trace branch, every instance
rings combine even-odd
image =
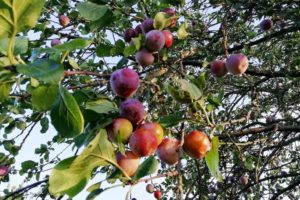
[[[287,132],[300,132],[300,126],[286,126],[277,124],[273,124],[268,126],[263,127],[259,127],[250,129],[243,130],[239,130],[232,132],[231,132],[227,135],[228,134],[222,134],[216,135],[221,139],[227,139],[229,134],[231,137],[240,137],[248,135],[258,134],[258,133],[271,131],[273,130]]]
[[[278,196],[279,196],[287,191],[292,189],[298,186],[299,184],[300,186],[300,179],[297,180],[297,181],[285,188],[281,190],[275,194],[274,194],[270,200],[276,200]]]
[[[46,180],[39,181],[27,186],[23,188],[21,188],[13,192],[12,192],[4,197],[3,200],[6,200],[10,197],[12,197],[16,195],[25,191],[26,192],[31,189],[43,183],[45,183],[49,180],[48,179],[44,179]]]
[[[65,76],[78,75],[90,75],[100,77],[108,77],[111,75],[109,74],[101,74],[97,72],[85,71],[65,71],[64,74]]]

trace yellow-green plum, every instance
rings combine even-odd
[[[139,156],[138,156],[131,151],[125,151],[125,155],[124,155],[119,152],[116,155],[116,159],[119,166],[126,172],[128,176],[133,176],[137,170],[139,165],[140,160]]]
[[[133,127],[131,122],[128,119],[124,118],[116,118],[118,119],[114,119],[111,125],[109,126],[108,131],[108,135],[109,139],[113,142],[118,142],[118,134],[120,134],[122,141],[123,144],[127,143],[133,131]]]

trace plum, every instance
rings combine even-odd
[[[120,69],[113,72],[110,77],[110,85],[114,93],[119,96],[125,98],[132,96],[137,90],[139,86],[140,81],[139,76],[135,71],[129,68],[123,68],[125,69]]]
[[[158,157],[165,163],[169,165],[173,165],[177,163],[179,159],[178,150],[180,146],[180,141],[174,138],[164,138],[160,145],[158,146],[157,153]]]
[[[154,29],[153,23],[154,23],[153,19],[149,18],[147,19],[146,19],[142,22],[142,26],[141,26],[143,31],[145,34],[150,31]]]
[[[165,37],[162,31],[156,30],[152,30],[146,34],[145,45],[148,50],[152,52],[154,52],[158,51],[164,47],[165,43]]]
[[[210,63],[211,73],[214,75],[212,76],[218,77],[222,77],[226,75],[227,73],[227,69],[224,61],[220,60],[214,60],[214,61]]]
[[[116,159],[119,166],[126,172],[128,176],[133,176],[137,170],[139,165],[140,158],[135,154],[131,151],[125,151],[125,155],[122,154],[118,152],[116,155]]]
[[[135,33],[137,37],[138,35],[143,33],[142,25],[140,24],[136,26],[134,30],[135,30]]]
[[[233,54],[228,57],[225,64],[227,69],[230,73],[234,75],[238,75],[244,73],[247,69],[249,65],[248,59],[244,54],[238,53],[240,54]]]
[[[149,122],[151,123],[146,123],[141,125],[140,128],[144,128],[147,129],[156,136],[158,145],[160,145],[160,143],[161,143],[163,139],[164,133],[163,129],[159,123],[155,122]]]
[[[140,123],[144,120],[146,114],[142,103],[136,99],[128,99],[124,101],[123,101],[120,106],[120,115],[123,117],[128,119],[134,125],[136,125]]]
[[[171,47],[173,42],[173,37],[172,33],[168,30],[163,30],[162,33],[164,34],[165,40],[165,45],[163,45],[167,48]]]
[[[124,40],[127,42],[130,42],[132,38],[136,37],[136,34],[135,29],[131,28],[127,28],[129,29],[126,29],[123,36],[124,36]]]
[[[59,18],[59,21],[60,25],[64,26],[63,27],[67,26],[70,22],[70,21],[69,17],[65,15],[61,15]]]
[[[170,17],[172,17],[176,15],[176,11],[174,9],[170,8],[166,8],[161,11],[164,12]],[[177,20],[176,19],[172,19],[168,25],[166,26],[169,27],[175,27],[176,26],[176,22]]]
[[[146,156],[148,156],[154,153],[158,147],[157,142],[156,136],[149,131],[149,130],[142,128],[138,128],[132,135],[129,142],[131,151],[135,153],[137,155],[141,157]]]
[[[130,121],[124,118],[116,118],[118,119],[114,119],[112,123],[108,128],[108,136],[110,140],[110,141],[114,142],[118,142],[118,134],[120,134],[122,139],[122,143],[126,144],[133,131],[133,127]]]
[[[60,43],[62,42],[58,39],[52,39],[51,42],[51,46],[54,46],[62,44]]]
[[[206,154],[211,148],[211,143],[208,137],[204,132],[196,130],[194,130],[185,136],[184,144],[183,145],[183,149],[186,154],[193,158],[204,158]]]
[[[135,58],[138,64],[144,67],[148,66],[153,64],[154,60],[154,57],[152,53],[147,50],[148,49],[143,48],[143,49],[137,52],[135,56]]]
[[[261,30],[263,31],[267,31],[271,29],[273,26],[273,21],[270,19],[265,19],[261,21],[259,25]]]

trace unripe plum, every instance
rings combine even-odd
[[[244,175],[242,175],[239,180],[242,185],[247,185],[248,183],[248,177]]]
[[[137,37],[138,35],[143,33],[142,25],[140,24],[136,26],[134,30],[135,30],[135,33]]]
[[[157,153],[158,157],[164,162],[169,165],[173,165],[177,163],[179,159],[178,150],[180,146],[180,141],[174,138],[164,138],[160,145],[158,146]]]
[[[184,144],[183,145],[183,149],[186,154],[193,158],[201,158],[205,157],[206,153],[211,149],[211,143],[208,137],[205,133],[202,132],[197,130],[194,130],[185,136]]]
[[[116,155],[116,159],[119,166],[126,172],[128,176],[133,176],[137,170],[139,165],[140,158],[137,155],[130,151],[125,151],[125,155],[124,155],[119,152]]]
[[[148,156],[152,154],[156,151],[158,145],[157,144],[157,140],[155,136],[149,130],[142,128],[138,128],[132,135],[129,142],[131,151],[135,153],[137,155],[141,157],[146,156]]]
[[[171,46],[173,42],[173,37],[172,33],[168,30],[163,30],[162,33],[164,34],[165,40],[165,45],[163,45],[167,48],[171,47]]]
[[[171,17],[175,16],[176,13],[174,9],[170,8],[166,8],[161,11],[164,12],[170,16]],[[172,19],[170,23],[167,27],[175,27],[176,26],[176,22],[177,20],[176,19]]]
[[[225,64],[227,69],[231,74],[238,75],[244,73],[247,69],[249,65],[248,60],[248,59],[245,55],[240,53],[241,54],[233,54],[228,57]]]
[[[108,135],[109,139],[113,142],[118,142],[118,134],[120,133],[122,139],[122,143],[127,143],[133,131],[133,127],[131,123],[128,119],[122,118],[116,118],[118,119],[114,119],[111,125],[108,129]]]
[[[139,81],[139,76],[134,70],[127,68],[123,68],[125,69],[120,69],[115,71],[111,74],[110,81],[110,85],[114,93],[119,96],[125,98],[132,96],[137,90],[138,89],[140,80]]]
[[[129,28],[127,29],[126,29],[123,36],[124,36],[124,40],[127,42],[130,42],[132,38],[134,38],[136,35],[136,33],[134,29],[133,28]]]
[[[142,23],[142,29],[144,33],[146,33],[154,29],[153,23],[154,23],[153,19],[149,18],[147,19],[145,19]]]
[[[157,199],[161,199],[162,195],[161,191],[160,190],[156,190],[154,193],[154,197]]]
[[[62,44],[60,43],[62,42],[58,39],[52,39],[51,42],[51,46],[54,46]]]
[[[151,184],[147,184],[146,187],[146,191],[149,193],[153,193],[154,191],[154,186]]]
[[[227,74],[227,67],[226,69],[225,62],[222,60],[216,60],[211,63],[210,62],[211,73],[214,75],[212,76],[218,77],[222,77]]]
[[[160,143],[161,143],[163,139],[164,133],[163,129],[160,124],[155,122],[150,122],[152,123],[148,123],[142,124],[140,128],[143,128],[148,130],[153,134],[156,136],[157,140],[157,144],[160,145]]]
[[[64,27],[68,25],[70,22],[70,21],[69,17],[65,15],[61,15],[59,18],[59,21],[60,25],[64,26]]]
[[[154,60],[154,58],[153,54],[146,49],[141,49],[143,50],[138,51],[135,56],[135,58],[138,64],[144,67],[148,66],[152,64],[153,64]]]
[[[136,99],[128,99],[124,101],[123,101],[120,106],[120,115],[123,117],[128,119],[134,125],[136,125],[142,122],[143,121],[146,114],[142,103]]]
[[[158,50],[162,49],[165,44],[165,37],[163,33],[161,31],[157,30],[152,30],[146,34],[145,45],[147,49],[153,52],[160,51]]]
[[[270,30],[273,26],[273,21],[270,19],[265,19],[261,21],[259,25],[262,31],[266,31]]]

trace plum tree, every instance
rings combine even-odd
[[[149,131],[149,130],[142,128],[138,128],[132,135],[129,142],[131,151],[135,153],[137,155],[141,157],[148,156],[154,153],[156,150],[158,146],[156,136]]]
[[[238,53],[240,54],[233,54],[228,57],[225,64],[227,69],[230,73],[234,75],[238,75],[244,73],[247,69],[249,65],[248,60],[248,59],[244,54]]]
[[[165,43],[165,37],[163,33],[161,31],[157,30],[151,30],[146,34],[145,45],[148,50],[152,52],[155,52],[160,50],[164,47]]]
[[[119,152],[116,155],[116,159],[119,166],[126,172],[128,176],[133,176],[137,170],[139,165],[140,159],[137,155],[130,151],[125,151],[125,155]]]
[[[0,176],[0,199],[36,198],[41,199],[75,199],[87,195],[86,199],[118,199],[122,197],[144,199],[146,191],[132,185],[148,182],[164,193],[164,199],[198,199],[205,198],[242,199],[246,198],[277,199],[283,196],[293,199],[300,199],[297,165],[299,158],[300,107],[299,82],[300,27],[299,20],[300,5],[295,1],[268,0],[261,4],[245,1],[222,1],[218,0],[200,1],[103,1],[72,1],[42,0],[14,1],[0,0]],[[135,173],[120,173],[128,166],[136,168],[137,164],[127,164],[123,167],[118,164],[117,158],[130,153],[134,159],[141,156],[132,152],[131,147],[140,150],[143,156]],[[159,123],[166,138],[161,144],[156,134],[144,126],[150,122]],[[120,184],[128,191],[128,195],[119,193],[117,188]],[[241,175],[246,176],[249,183],[239,180]],[[192,130],[203,130],[204,134],[194,134]],[[164,41],[157,40],[156,35],[164,35]],[[62,13],[68,21],[58,20]],[[209,62],[223,58],[225,62]]]
[[[108,128],[108,133],[109,139],[113,142],[118,142],[118,136],[120,133],[120,136],[122,140],[123,143],[127,143],[133,131],[133,127],[130,121],[124,118],[116,118],[118,119],[114,119],[112,123]]]
[[[144,120],[146,114],[142,103],[136,99],[128,99],[124,101],[123,101],[120,106],[120,115],[123,117],[128,119],[134,125],[136,125],[140,123]]]
[[[144,48],[142,49],[136,53],[135,58],[138,64],[144,67],[148,66],[153,64],[154,61],[154,57],[151,51],[150,53],[147,49]]]
[[[214,60],[214,61],[210,63],[211,73],[216,77],[222,77],[226,75],[227,73],[227,69],[225,65],[225,62],[222,60]]]
[[[193,158],[204,158],[206,154],[211,148],[211,143],[208,137],[204,132],[196,130],[193,130],[185,136],[184,140],[183,149],[186,154]]]
[[[169,165],[173,165],[177,163],[179,159],[179,156],[178,151],[180,147],[180,141],[174,138],[164,138],[160,145],[158,146],[157,153],[158,157],[165,163]]]
[[[119,96],[122,97],[126,98],[132,96],[137,90],[139,86],[140,81],[139,76],[135,71],[129,68],[123,68],[125,69],[120,69],[113,72],[110,77],[110,85],[114,93]]]

